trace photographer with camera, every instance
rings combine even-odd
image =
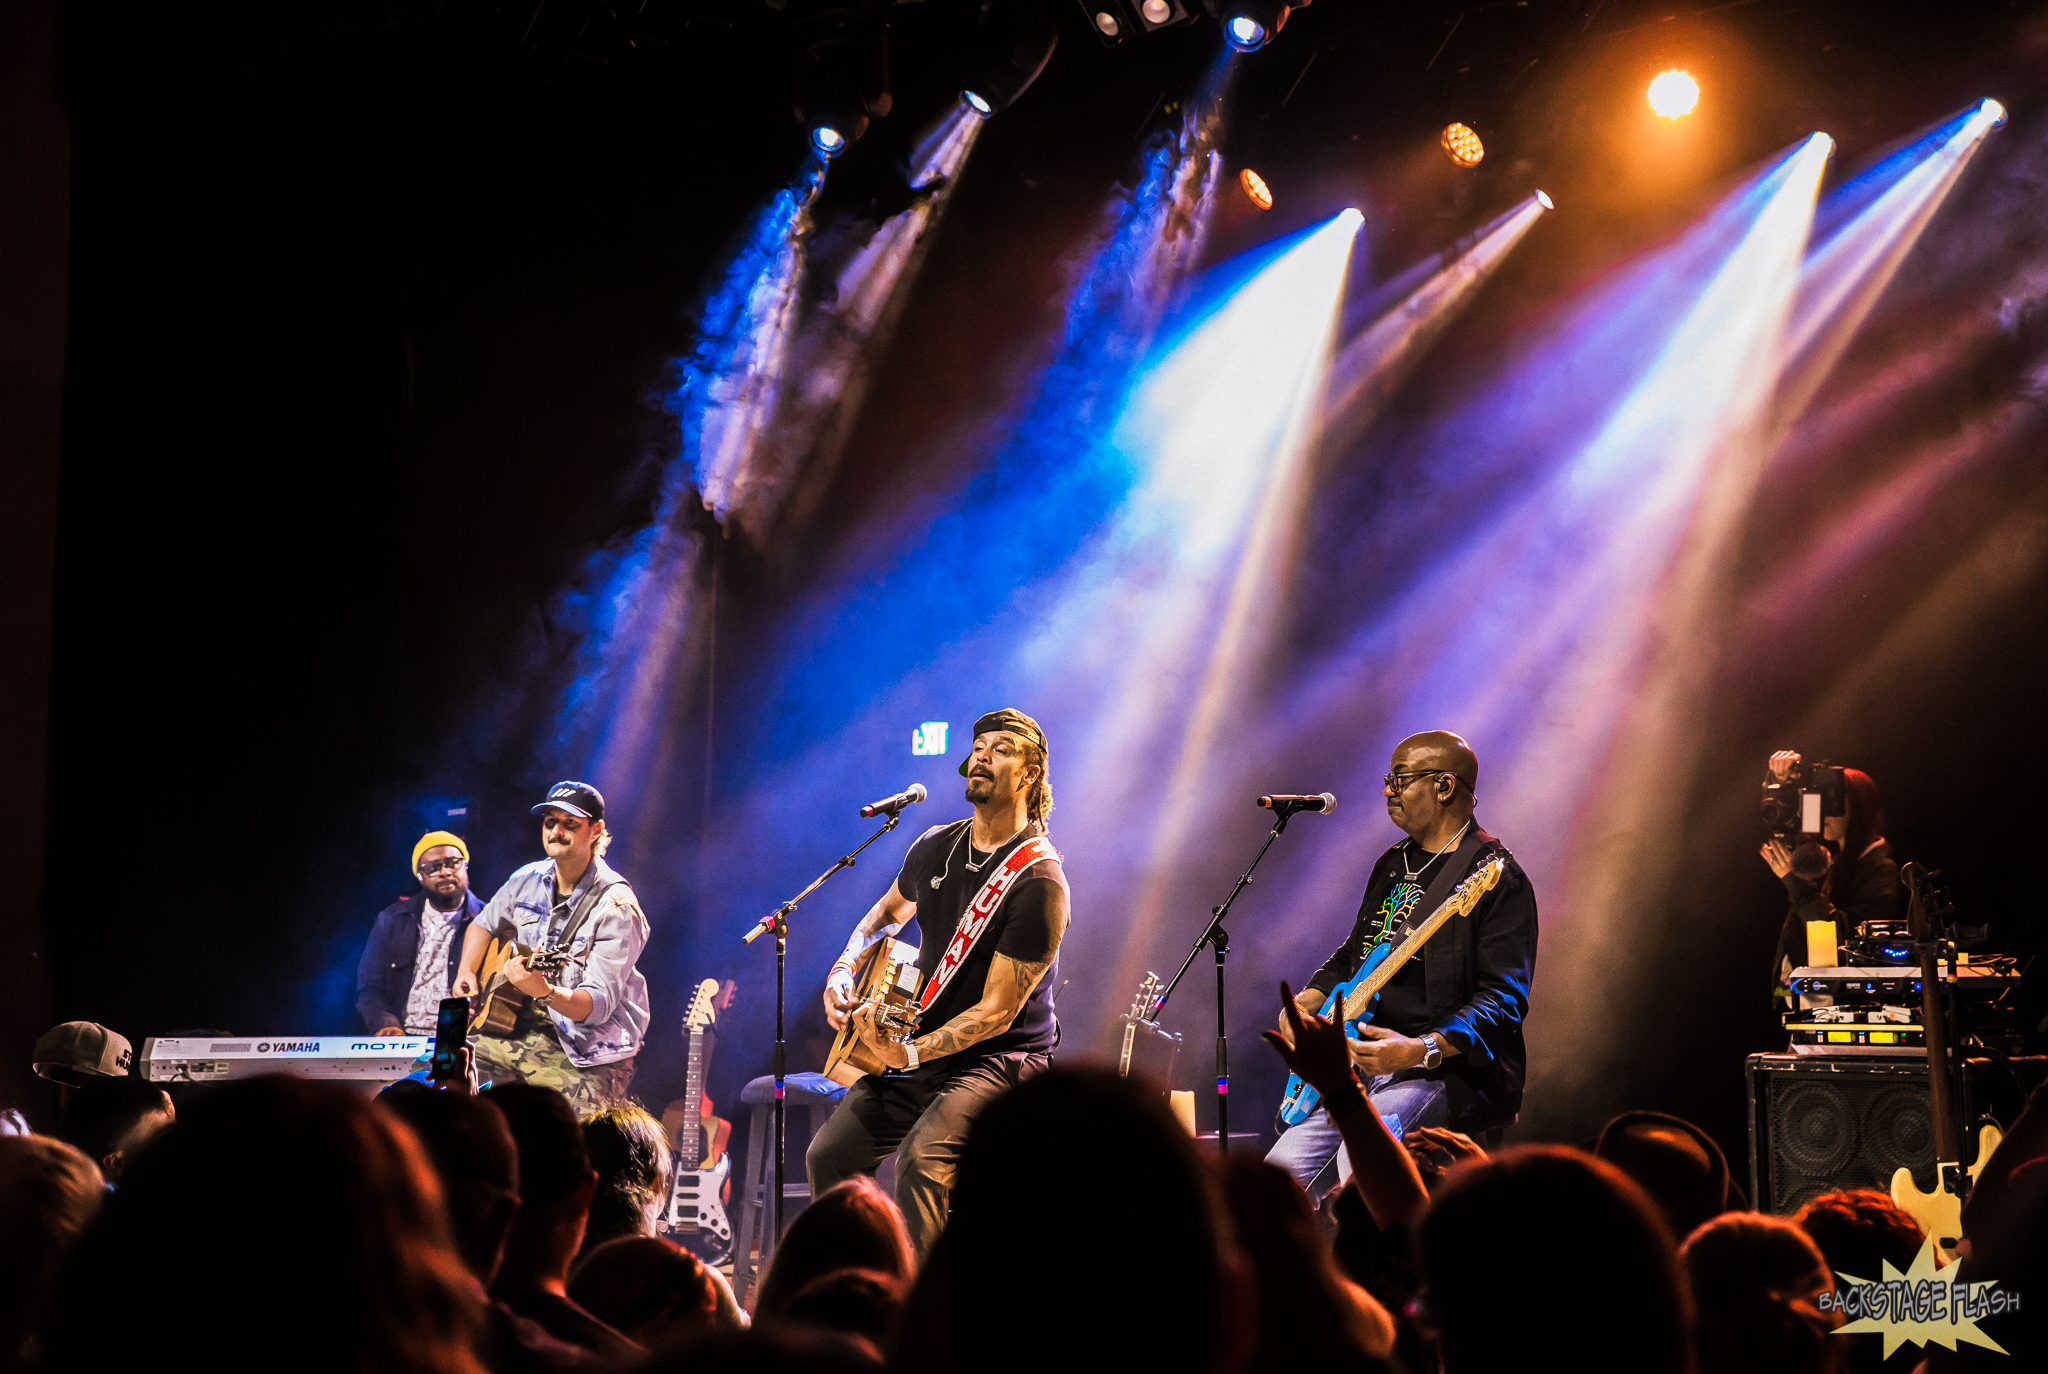
[[[1806,767],[1796,751],[1778,751],[1771,756],[1764,811],[1775,832],[1761,846],[1761,857],[1786,887],[1790,903],[1774,962],[1778,996],[1789,996],[1784,979],[1791,968],[1806,963],[1807,922],[1833,921],[1838,949],[1861,922],[1897,918],[1900,906],[1899,865],[1883,835],[1884,815],[1881,794],[1869,775],[1852,768]]]

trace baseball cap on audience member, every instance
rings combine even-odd
[[[581,818],[597,821],[604,819],[604,799],[597,789],[586,783],[566,779],[552,786],[543,802],[531,808],[532,815],[551,809],[558,809]]]
[[[69,1086],[78,1086],[97,1078],[120,1078],[128,1074],[132,1060],[132,1046],[126,1038],[96,1023],[77,1021],[57,1025],[38,1039],[33,1054],[33,1069],[39,1076]]]
[[[470,853],[464,840],[452,832],[441,830],[426,832],[416,843],[411,853],[411,871],[417,874],[422,855],[428,850],[437,847],[452,847],[458,850],[465,862],[470,860]]]

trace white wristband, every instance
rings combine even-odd
[[[914,1041],[908,1040],[904,1042],[907,1056],[906,1071],[914,1071],[919,1067],[920,1059]]]

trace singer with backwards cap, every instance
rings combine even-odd
[[[896,1196],[921,1259],[944,1226],[957,1161],[970,1121],[985,1102],[1048,1065],[1060,1033],[1053,1000],[1059,984],[1057,956],[1069,919],[1069,893],[1059,858],[1047,835],[1046,818],[1053,806],[1045,733],[1032,717],[1006,708],[976,720],[971,752],[960,766],[973,816],[928,830],[912,845],[893,885],[861,920],[828,977],[823,1002],[835,1030],[848,1022],[890,1069],[858,1078],[808,1149],[807,1165],[812,1197],[854,1174],[871,1174],[892,1150],[897,1158]],[[919,926],[920,1013],[918,1034],[904,1043],[876,1035],[873,1008],[854,1005],[854,961],[869,946],[915,919]]]
[[[1465,917],[1450,920],[1384,986],[1372,1018],[1349,1043],[1359,1090],[1322,1107],[1282,1135],[1267,1159],[1291,1172],[1318,1201],[1351,1171],[1336,1121],[1369,1101],[1396,1136],[1443,1127],[1493,1144],[1518,1114],[1526,1070],[1523,1033],[1537,945],[1537,907],[1528,878],[1510,856],[1501,882]],[[1411,736],[1396,748],[1382,786],[1389,817],[1407,836],[1376,860],[1350,935],[1293,1000],[1304,1015],[1318,1012],[1336,986],[1353,978],[1374,946],[1407,921],[1424,920],[1483,859],[1506,848],[1475,823],[1477,759],[1469,744],[1455,733],[1433,731]],[[1292,1041],[1284,1011],[1279,1035]]]

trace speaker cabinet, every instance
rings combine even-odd
[[[1757,1210],[1786,1216],[1820,1193],[1837,1188],[1871,1187],[1888,1192],[1893,1173],[1901,1166],[1911,1169],[1918,1187],[1930,1192],[1935,1186],[1934,1135],[1924,1059],[1756,1053],[1747,1059],[1751,1195]]]

